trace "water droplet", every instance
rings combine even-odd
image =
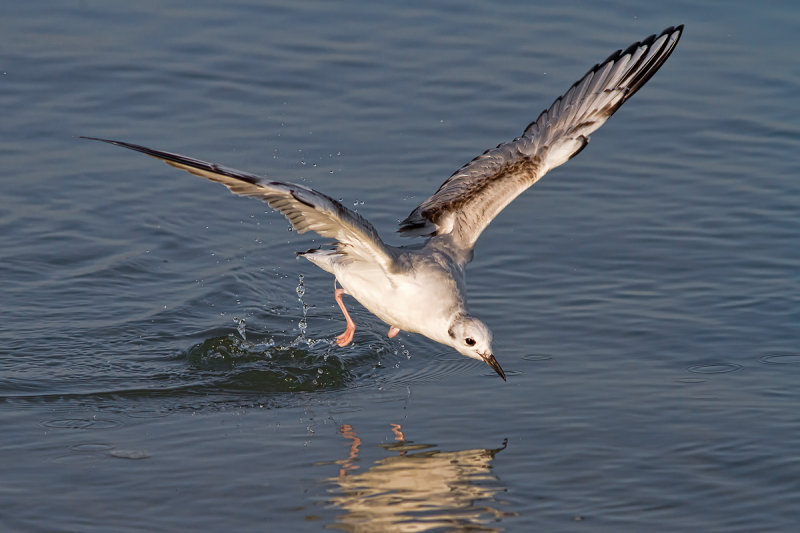
[[[303,296],[305,295],[304,276],[303,274],[299,274],[298,286],[296,288],[296,292],[298,296],[298,301],[300,302],[302,311],[302,317],[298,323],[298,327],[300,334],[293,344],[304,341],[306,341],[305,336],[307,328],[307,317],[308,305],[303,300]]]

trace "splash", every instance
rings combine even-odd
[[[299,334],[292,343],[293,347],[303,344],[312,347],[319,342],[323,342],[323,339],[316,339],[310,338],[306,335],[308,324],[308,311],[310,307],[304,300],[304,296],[306,293],[306,289],[304,283],[304,274],[299,274],[299,279],[296,291],[301,308],[302,315],[297,325],[299,332]]]
[[[237,326],[236,328],[241,337],[243,341],[246,341],[246,318],[241,318],[234,316],[233,319]]]

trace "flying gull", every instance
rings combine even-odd
[[[396,247],[385,244],[370,222],[332,198],[300,184],[272,181],[252,174],[200,160],[121,141],[86,137],[147,154],[191,173],[222,184],[235,194],[259,198],[284,215],[298,233],[312,231],[335,241],[332,249],[314,249],[300,254],[335,277],[341,287],[333,293],[346,321],[346,329],[336,340],[341,348],[352,341],[356,327],[341,297],[347,293],[391,327],[387,335],[392,338],[402,330],[421,334],[491,366],[505,381],[505,374],[492,352],[490,328],[468,312],[465,284],[465,267],[472,259],[474,245],[485,228],[508,204],[550,170],[568,161],[586,147],[590,135],[653,76],[673,51],[684,29],[682,25],[668,28],[613,54],[592,68],[525,129],[520,137],[486,151],[459,169],[401,222],[398,231],[409,236],[422,236],[427,240],[414,247]]]

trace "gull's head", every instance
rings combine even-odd
[[[449,344],[462,354],[468,357],[485,362],[505,380],[505,374],[493,355],[491,346],[492,334],[488,327],[480,320],[465,314],[457,314],[448,328]]]

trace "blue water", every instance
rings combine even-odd
[[[0,531],[288,531],[332,528],[348,531],[793,531],[800,517],[800,127],[800,62],[796,61],[800,9],[792,3],[729,2],[716,8],[671,0],[645,6],[629,1],[551,5],[525,2],[361,3],[240,1],[191,3],[10,3],[0,15],[0,277],[0,480]],[[330,277],[292,253],[321,244],[312,234],[298,235],[264,205],[134,153],[78,139],[79,134],[122,139],[312,186],[359,210],[394,245],[396,224],[460,165],[488,148],[514,137],[592,65],[622,47],[679,22],[687,24],[684,37],[664,68],[601,129],[585,151],[510,205],[482,236],[468,271],[471,309],[493,328],[495,353],[510,379],[505,384],[488,367],[414,334],[385,338],[387,326],[350,300],[358,330],[353,345],[341,350],[330,342],[344,327]]]

